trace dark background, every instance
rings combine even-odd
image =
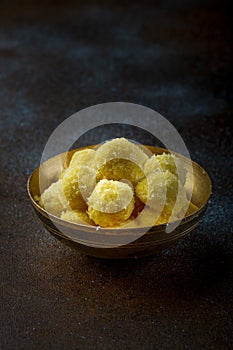
[[[228,1],[169,0],[148,2],[106,1],[73,2],[51,1],[0,1],[0,95],[1,157],[0,161],[1,227],[1,270],[0,350],[71,349],[233,349],[233,278],[232,197],[232,136],[230,125],[232,114],[232,10]],[[54,129],[71,114],[83,108],[96,104],[111,101],[124,101],[145,105],[161,113],[178,129],[195,161],[199,162],[210,174],[213,180],[213,193],[208,210],[199,226],[176,247],[152,257],[123,261],[105,261],[84,256],[64,246],[49,235],[41,226],[33,213],[26,191],[27,177],[38,164],[46,141]],[[113,127],[84,135],[79,144],[94,143],[115,135]],[[122,128],[126,136],[134,136],[134,130]]]

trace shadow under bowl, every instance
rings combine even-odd
[[[90,256],[112,259],[118,259],[131,258],[150,255],[169,248],[179,241],[197,226],[203,215],[207,207],[208,201],[212,190],[211,179],[204,169],[196,163],[179,154],[175,153],[177,157],[181,159],[187,171],[186,181],[185,186],[187,193],[198,209],[190,215],[184,217],[171,233],[167,233],[167,225],[163,224],[145,228],[136,227],[126,228],[104,228],[82,224],[68,222],[46,212],[35,200],[35,196],[40,196],[44,189],[45,189],[58,179],[63,169],[67,167],[74,152],[86,148],[95,148],[95,145],[69,151],[52,157],[35,169],[29,178],[27,186],[29,197],[37,216],[44,227],[55,237],[67,245],[77,250]],[[154,154],[170,153],[165,149],[152,146],[145,146]]]

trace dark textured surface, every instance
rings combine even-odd
[[[0,59],[1,187],[1,271],[0,350],[68,349],[232,349],[233,266],[232,210],[232,136],[230,128],[232,89],[232,23],[230,1],[162,1],[127,4],[123,2],[95,2],[65,5],[45,5],[38,1],[37,6],[28,1],[11,3],[3,1],[0,6]],[[206,215],[198,228],[176,247],[153,257],[127,261],[104,261],[84,256],[62,245],[46,232],[35,218],[26,194],[26,181],[29,174],[39,163],[41,153],[48,137],[56,126],[75,111],[94,104],[108,101],[129,101],[150,107],[161,113],[174,124],[187,144],[193,159],[205,167],[213,178],[214,190]],[[113,128],[85,135],[80,143],[94,143],[115,135]],[[135,136],[131,130],[119,129],[127,136]]]

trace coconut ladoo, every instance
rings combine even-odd
[[[91,220],[95,221],[95,224],[103,227],[111,227],[118,226],[129,218],[134,208],[134,194],[132,188],[127,184],[123,182],[111,180],[103,179],[97,184],[88,201],[88,214]]]
[[[161,171],[165,171],[167,170],[178,178],[181,183],[184,184],[186,179],[186,172],[187,172],[181,160],[173,154],[168,153],[164,153],[159,155],[154,155],[148,159],[144,166],[144,170],[146,175],[152,172]]]
[[[46,189],[38,200],[39,204],[48,212],[54,215],[58,216],[68,207],[68,203],[65,196],[64,195],[62,187],[62,183],[60,179],[58,181],[52,184]]]
[[[174,216],[181,212],[183,208],[187,207],[187,201],[186,193],[184,188],[179,182],[176,176],[167,170],[164,172],[158,172],[148,174],[145,178],[138,183],[136,187],[136,194],[142,202],[146,204],[150,207],[168,216],[170,216],[175,208]]]
[[[95,185],[96,177],[96,171],[91,167],[87,166],[83,166],[79,168],[74,166],[72,167],[68,167],[63,175],[62,180],[62,186],[65,197],[68,202],[70,207],[75,210],[86,210],[87,207],[86,198],[92,191]]]
[[[149,158],[145,152],[135,144],[131,142],[124,138],[117,138],[110,141],[108,141],[99,147],[96,152],[95,161],[96,167],[99,173],[99,177],[111,180],[120,180],[125,179],[129,181],[135,186],[139,180],[145,176],[143,171],[143,167],[145,163]]]
[[[94,225],[93,221],[91,221],[87,213],[86,212],[82,212],[77,210],[68,210],[66,211],[61,213],[61,219],[75,223],[79,224],[83,224]]]
[[[80,166],[87,165],[91,166],[94,162],[95,152],[96,154],[95,150],[91,149],[83,149],[85,150],[76,151],[73,155],[70,162],[69,167],[79,168]]]

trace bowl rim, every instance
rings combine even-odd
[[[81,150],[98,146],[99,145],[90,145],[81,147],[69,150],[69,151],[57,154],[43,162],[31,172],[27,180],[27,189],[28,195],[31,201],[34,208],[42,214],[45,218],[50,219],[50,216],[55,221],[62,223],[67,226],[67,224],[71,226],[75,229],[79,228],[88,229],[92,231],[96,234],[109,232],[114,233],[116,232],[119,236],[119,231],[126,233],[131,233],[139,231],[145,228],[146,234],[152,234],[151,230],[156,227],[156,232],[164,232],[164,228],[168,225],[173,224],[178,221],[180,221],[178,227],[179,226],[183,225],[190,221],[199,214],[206,209],[209,199],[212,194],[212,180],[210,176],[204,168],[199,164],[191,159],[191,163],[193,164],[207,177],[209,185],[208,195],[204,203],[194,212],[190,214],[185,216],[180,220],[179,219],[166,223],[150,226],[130,227],[126,228],[122,227],[109,227],[105,228],[100,226],[78,223],[76,223],[66,220],[64,220],[59,217],[48,212],[37,203],[34,199],[31,192],[30,187],[31,181],[36,171],[39,171],[39,168],[50,159],[60,156],[64,155],[64,160],[63,164],[65,165],[66,157],[68,153],[74,153]],[[168,149],[151,145],[142,145],[149,149],[158,150],[163,153],[169,153],[174,154],[181,158],[188,160],[188,158],[181,154]]]

